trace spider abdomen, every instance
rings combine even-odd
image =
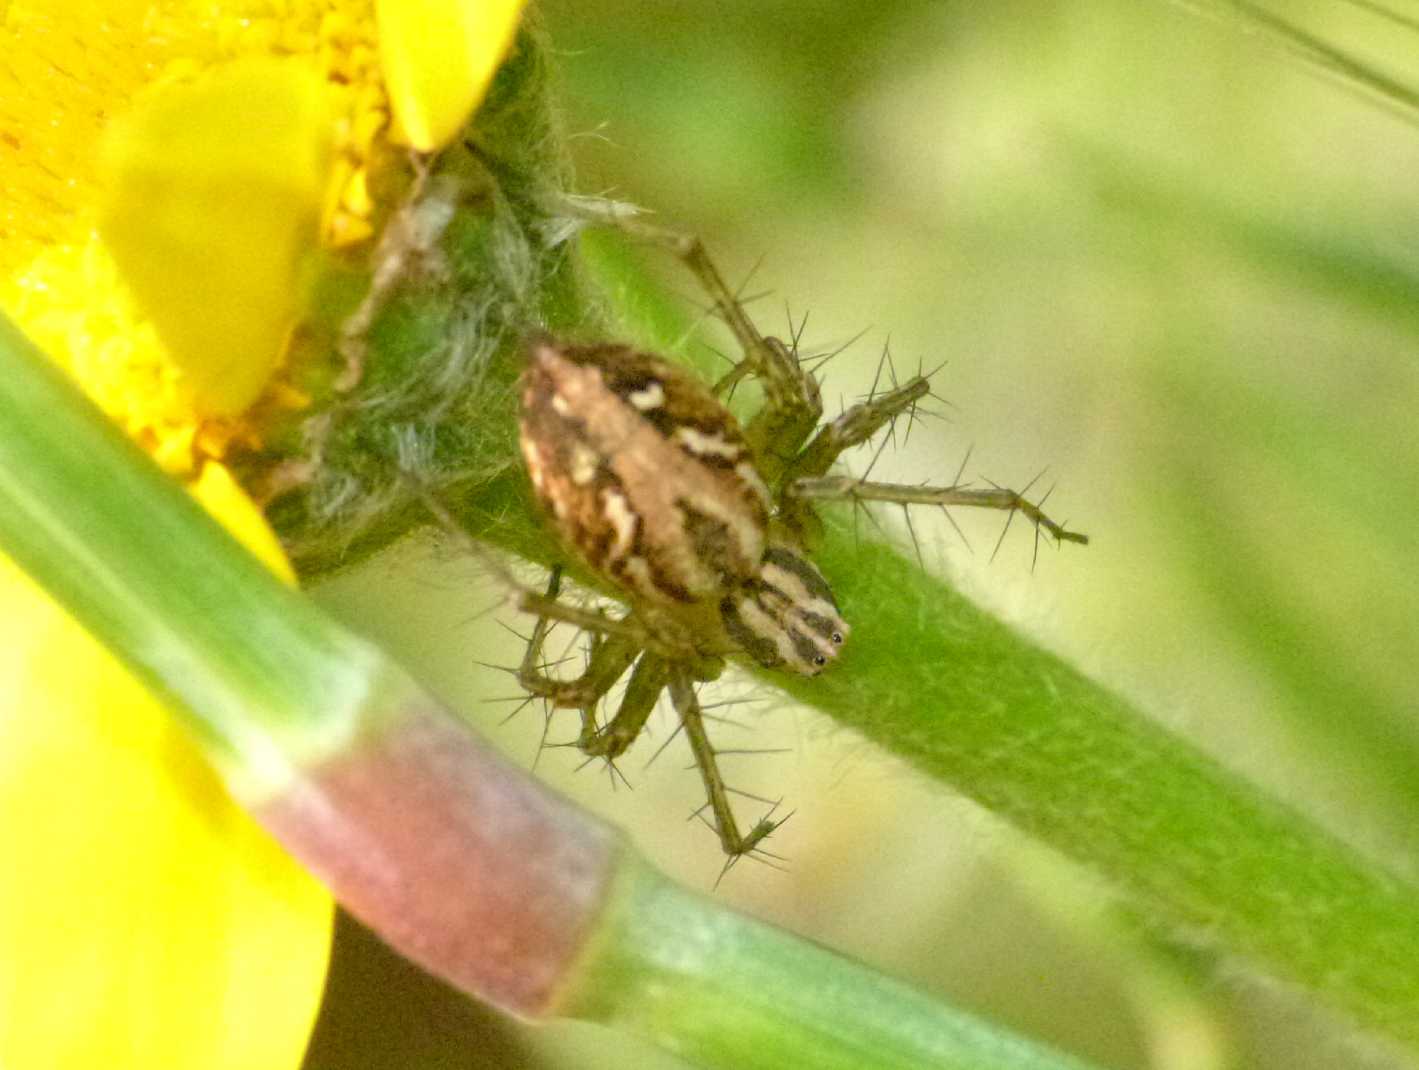
[[[636,596],[657,602],[686,604],[714,600],[757,576],[766,547],[769,499],[735,418],[688,372],[659,358],[619,345],[572,346],[542,338],[532,343],[521,385],[520,442],[532,483],[564,542],[575,549],[589,567]]]

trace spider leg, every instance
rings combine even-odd
[[[446,276],[448,269],[439,244],[459,202],[468,195],[468,179],[450,174],[433,175],[428,162],[416,153],[409,154],[414,173],[413,183],[382,231],[372,255],[372,269],[369,288],[360,303],[341,325],[335,346],[345,365],[332,387],[339,394],[348,393],[361,383],[364,374],[370,328],[410,273],[417,272],[436,277]]]
[[[917,376],[902,385],[873,395],[867,400],[851,406],[835,419],[822,425],[810,441],[788,465],[783,477],[784,486],[791,487],[800,481],[824,476],[843,452],[866,442],[904,413],[910,414],[919,401],[931,393],[929,384],[925,377]],[[797,497],[787,494],[781,502],[780,520],[801,539],[810,538],[819,531],[819,522],[808,502],[808,495]]]
[[[444,533],[456,539],[469,554],[489,568],[515,596],[518,608],[539,618],[540,627],[534,629],[535,645],[539,648],[547,630],[545,621],[558,621],[571,624],[594,635],[619,636],[643,646],[650,643],[649,634],[628,617],[617,619],[599,610],[580,608],[559,603],[556,598],[560,588],[561,566],[554,566],[546,595],[522,585],[499,560],[465,531],[435,492],[411,480],[411,488],[438,524]]]
[[[1016,491],[1003,487],[977,488],[955,486],[939,487],[864,481],[851,477],[824,476],[797,480],[785,487],[786,495],[805,500],[832,500],[858,502],[888,502],[904,506],[916,505],[947,506],[956,505],[1003,510],[1012,514],[1019,513],[1060,542],[1088,544],[1088,536],[1068,529],[1045,515],[1038,505],[1029,501]]]
[[[759,462],[760,473],[772,485],[815,428],[822,411],[821,393],[815,377],[800,365],[796,352],[776,338],[763,336],[750,319],[740,299],[727,284],[698,237],[642,221],[633,206],[603,199],[564,196],[557,198],[557,209],[593,224],[613,227],[633,238],[667,249],[684,263],[705,290],[716,313],[727,325],[743,353],[743,359],[715,384],[715,393],[721,396],[749,374],[762,381],[766,401],[745,428],[746,437]]]
[[[561,569],[553,568],[546,596],[534,596],[538,601],[528,609],[538,615],[517,673],[518,681],[529,694],[546,700],[554,707],[582,709],[585,724],[593,707],[615,683],[641,652],[642,648],[635,635],[625,633],[607,634],[604,624],[623,624],[590,611],[564,606],[555,600],[560,588]],[[580,676],[570,680],[553,677],[546,670],[543,649],[551,620],[567,620],[568,615],[575,617],[570,621],[594,634],[590,663]]]
[[[668,665],[668,681],[672,699],[688,739],[708,797],[708,804],[714,816],[714,824],[724,852],[733,859],[751,852],[777,827],[778,822],[765,818],[756,823],[746,836],[740,833],[728,796],[728,791],[718,767],[716,756],[705,730],[703,714],[696,695],[691,675],[680,666]]]
[[[930,394],[930,385],[925,377],[916,376],[901,386],[885,391],[847,409],[837,418],[822,425],[809,443],[793,461],[786,474],[787,481],[823,476],[843,452],[866,442],[882,429]]]
[[[557,199],[556,209],[591,224],[614,228],[637,240],[664,248],[681,260],[696,277],[710,298],[715,312],[723,319],[744,352],[745,362],[729,373],[719,388],[725,388],[750,373],[773,378],[772,366],[782,355],[770,351],[766,341],[749,319],[742,304],[708,256],[700,239],[696,236],[647,222],[640,218],[641,210],[630,204],[598,198],[563,195]]]
[[[583,710],[583,730],[577,745],[585,754],[613,759],[623,754],[639,736],[668,681],[669,666],[665,659],[655,654],[645,653],[633,670],[624,695],[615,715],[603,726],[598,728],[589,708]]]

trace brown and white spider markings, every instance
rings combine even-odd
[[[826,499],[981,506],[1022,513],[1058,540],[1083,542],[1012,490],[901,486],[827,475],[836,458],[914,407],[930,390],[921,375],[850,409],[822,426],[819,384],[784,343],[758,333],[697,240],[620,218],[599,219],[673,249],[697,275],[744,353],[741,361],[711,390],[684,367],[619,344],[570,345],[543,336],[530,341],[520,388],[520,443],[532,484],[564,545],[583,567],[622,595],[629,609],[619,620],[556,602],[561,572],[555,570],[547,597],[524,597],[523,606],[539,616],[517,676],[528,692],[555,707],[580,709],[584,722],[577,746],[586,754],[615,760],[637,739],[661,693],[668,689],[701,774],[721,845],[731,860],[753,850],[777,825],[769,816],[741,834],[706,729],[694,686],[719,675],[726,657],[743,655],[767,667],[812,676],[830,666],[850,633],[826,580],[805,549],[814,524],[811,502]],[[574,679],[557,679],[544,669],[543,648],[550,620],[571,621],[593,634],[586,671]],[[746,375],[762,382],[765,401],[743,429],[720,399]],[[595,707],[628,669],[631,675],[614,716],[599,724]],[[579,214],[595,214],[595,202],[577,202]]]

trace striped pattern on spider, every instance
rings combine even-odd
[[[556,707],[580,709],[584,722],[577,745],[587,754],[614,760],[637,739],[661,693],[668,689],[700,770],[722,848],[732,859],[753,850],[776,826],[767,816],[741,834],[705,728],[694,685],[717,677],[727,657],[742,656],[772,669],[814,676],[836,660],[850,632],[826,580],[805,549],[815,499],[904,501],[972,505],[1022,512],[1055,538],[1079,542],[1085,538],[1058,526],[1012,490],[905,487],[827,475],[840,453],[864,442],[930,392],[921,375],[850,409],[822,426],[819,384],[785,344],[757,332],[695,239],[617,220],[618,226],[672,247],[699,276],[745,354],[741,362],[712,389],[679,365],[620,344],[567,344],[543,335],[530,340],[520,388],[520,444],[532,486],[569,555],[623,598],[628,610],[618,619],[558,603],[560,570],[555,570],[547,597],[524,597],[523,606],[539,617],[517,676],[525,689]],[[571,621],[594,634],[586,671],[572,680],[553,677],[544,670],[542,649],[550,620]],[[719,398],[746,375],[762,382],[765,401],[743,428]],[[614,716],[598,724],[595,707],[629,669],[630,679]]]

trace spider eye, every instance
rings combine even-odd
[[[843,635],[839,632],[834,632],[831,636],[832,642],[836,645],[842,645],[844,641]]]
[[[826,665],[827,659],[824,655],[819,654],[814,657],[813,662],[816,666],[820,666]]]

